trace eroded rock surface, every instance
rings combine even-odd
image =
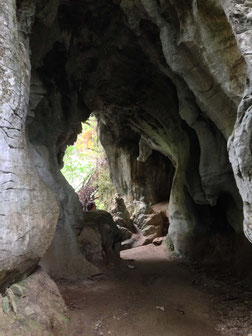
[[[247,86],[238,109],[237,117],[233,133],[229,140],[229,157],[231,162],[238,187],[243,200],[244,220],[243,224],[245,234],[249,241],[252,242],[252,187],[251,183],[252,169],[252,157],[251,153],[252,143],[252,91],[252,36],[251,32],[252,26],[252,5],[250,1],[239,2],[233,1],[227,1],[223,0],[222,4],[228,19],[231,25],[237,41],[240,50],[247,64]]]
[[[96,265],[102,265],[104,261],[106,264],[118,258],[119,258],[120,249],[120,245],[122,238],[122,236],[110,213],[100,210],[95,210],[97,211],[84,212],[84,222],[85,226],[78,237],[78,242],[82,251],[87,258],[90,262]]]
[[[133,224],[133,222],[130,217],[130,215],[127,209],[123,198],[116,194],[115,197],[114,201],[114,205],[112,209],[111,210],[112,216],[113,214],[113,219],[117,225],[118,226],[122,228],[125,228],[133,233],[134,231],[135,233],[135,228]]]
[[[0,288],[6,283],[11,282],[27,271],[33,268],[44,254],[53,237],[58,217],[58,208],[54,194],[48,189],[39,176],[30,157],[26,139],[25,124],[29,99],[30,83],[29,34],[35,9],[33,1],[27,1],[25,5],[21,4],[16,10],[15,1],[0,1],[0,20],[2,24],[2,32],[0,38],[0,154]]]
[[[0,298],[0,336],[12,336],[16,335],[23,336],[44,336],[57,335],[67,336],[66,332],[68,319],[67,316],[67,310],[63,299],[56,285],[47,274],[41,271],[37,271],[25,280],[11,286],[7,291],[6,296]]]

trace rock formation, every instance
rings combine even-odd
[[[111,211],[113,218],[113,219],[120,230],[125,229],[130,232],[134,233],[135,231],[135,226],[134,228],[133,222],[127,209],[123,198],[118,195],[120,194],[115,194],[114,202],[114,206],[112,207]]]
[[[85,228],[84,216],[77,196],[60,173],[66,147],[74,142],[84,120],[93,112],[98,118],[100,137],[108,157],[112,178],[118,192],[131,202],[140,201],[150,205],[169,200],[169,236],[177,253],[183,256],[198,254],[209,243],[224,256],[222,238],[232,242],[234,256],[242,254],[247,261],[251,256],[252,229],[251,156],[251,13],[251,0],[121,0],[81,1],[59,0],[43,1],[27,0],[0,1],[0,17],[2,25],[0,63],[0,128],[1,132],[0,145],[0,287],[13,281],[23,274],[30,272],[45,253],[41,263],[46,270],[58,277],[74,277],[95,272],[97,268],[87,259],[88,251],[81,251],[77,238]],[[86,235],[85,241],[99,240],[98,232],[96,238]]]
[[[228,145],[230,162],[232,163],[234,174],[243,202],[243,208],[244,220],[243,222],[245,235],[251,243],[252,241],[252,210],[251,181],[252,153],[251,149],[252,137],[251,132],[252,116],[251,112],[252,94],[251,84],[252,78],[251,36],[252,18],[252,2],[247,0],[243,2],[227,1],[222,1],[227,18],[231,25],[239,47],[239,49],[246,62],[247,68],[247,85],[238,109],[237,117],[234,129]]]
[[[0,20],[2,24],[2,31],[0,39],[1,48],[0,59],[0,166],[0,185],[0,287],[33,268],[46,251],[53,237],[58,217],[58,207],[54,194],[45,185],[39,176],[29,153],[25,129],[25,124],[29,100],[30,80],[29,37],[32,19],[35,9],[33,2],[27,2],[27,8],[23,3],[16,9],[15,1],[0,1]]]
[[[9,336],[17,335],[22,336],[36,336],[67,335],[67,310],[63,299],[55,283],[50,278],[48,275],[40,270],[38,270],[27,279],[13,285],[8,289],[3,297],[0,296],[0,335]]]
[[[88,260],[93,264],[100,266],[105,262],[106,265],[111,261],[119,259],[120,255],[120,244],[122,239],[121,234],[115,223],[112,218],[111,214],[105,211],[99,210],[95,210],[97,211],[84,212],[84,221],[85,225],[82,231],[78,237],[78,241],[81,249]]]

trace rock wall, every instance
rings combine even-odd
[[[25,123],[29,99],[30,83],[29,36],[31,23],[35,9],[33,2],[29,1],[20,2],[19,7],[16,8],[15,1],[0,1],[0,18],[2,25],[2,32],[0,38],[1,49],[0,56],[0,170],[0,253],[0,287],[14,280],[24,273],[33,269],[48,247],[53,237],[58,217],[58,208],[54,194],[47,188],[39,176],[30,157],[25,130]]]
[[[252,99],[252,86],[251,82],[252,78],[252,57],[251,48],[252,36],[251,32],[252,24],[252,5],[251,1],[238,2],[234,1],[222,1],[222,5],[232,28],[239,48],[246,62],[247,68],[247,83],[245,92],[239,106],[234,130],[230,138],[228,144],[230,161],[232,165],[236,181],[243,200],[244,226],[244,232],[249,241],[252,242],[252,195],[251,176],[252,158],[251,154],[252,142],[252,135],[251,131],[252,117],[251,111]]]
[[[131,148],[135,148],[140,136],[151,149],[158,151],[168,157],[176,169],[171,190],[169,210],[170,218],[169,234],[178,253],[187,254],[191,248],[191,242],[198,235],[205,240],[212,232],[230,230],[242,235],[242,205],[234,180],[226,149],[226,143],[235,122],[237,108],[243,93],[246,73],[245,63],[237,47],[236,41],[220,4],[213,2],[201,2],[185,3],[146,1],[123,1],[119,4],[128,17],[128,25],[136,39],[131,35],[131,46],[134,50],[134,59],[131,55],[127,44],[123,45],[124,39],[120,40],[121,54],[114,50],[113,61],[113,68],[109,68],[111,61],[108,56],[106,72],[99,69],[100,86],[98,92],[102,90],[102,79],[107,84],[113,77],[113,91],[109,91],[107,86],[101,94],[106,106],[103,110],[101,103],[93,108],[100,122],[100,132],[106,149],[106,140],[109,144],[108,157],[113,157],[117,162],[114,166],[123,169],[111,169],[113,177],[118,180],[118,176],[126,176],[131,180],[131,173],[123,174],[128,164],[134,172],[134,166],[130,161],[126,149],[122,155],[122,144],[127,144]],[[123,64],[114,60],[118,57],[124,60]],[[111,153],[113,146],[119,148],[117,152]],[[120,85],[116,93],[114,89],[118,81]],[[109,129],[110,135],[105,135],[104,129]],[[127,90],[128,82],[132,90]],[[113,106],[110,102],[113,96]],[[138,140],[134,133],[138,133]],[[119,36],[125,36],[125,32]]]
[[[77,195],[59,170],[63,167],[63,156],[67,146],[74,143],[78,134],[81,130],[81,121],[85,121],[90,113],[84,104],[75,87],[75,82],[70,79],[77,65],[69,66],[67,44],[70,37],[61,28],[57,15],[59,3],[53,0],[50,4],[42,3],[38,5],[31,38],[32,64],[31,92],[27,125],[31,156],[41,177],[46,184],[55,194],[59,205],[60,212],[56,230],[53,240],[46,254],[40,263],[44,270],[55,277],[75,279],[98,271],[94,265],[90,264],[80,250],[77,237],[82,231],[84,223],[83,212]],[[87,241],[94,237],[86,237]]]
[[[152,150],[136,132],[126,127],[124,123],[116,123],[112,116],[108,120],[106,125],[100,121],[99,126],[100,140],[106,152],[109,164],[112,180],[118,192],[126,198],[129,205],[135,200],[141,200],[149,204],[154,204],[165,200],[169,200],[171,187],[174,173],[174,169],[172,164],[168,158],[159,152]],[[97,116],[99,120],[99,114]]]
[[[203,226],[199,224],[200,209],[195,209],[194,203],[202,207],[203,204],[210,205],[209,212],[217,205],[218,199],[222,193],[231,194],[238,208],[232,224],[239,232],[239,200],[235,188],[226,152],[226,139],[231,132],[238,101],[243,89],[244,75],[244,65],[221,7],[217,4],[199,1],[186,4],[172,2],[169,4],[152,1],[143,1],[136,5],[156,29],[157,27],[166,69],[170,72],[169,76],[176,86],[178,97],[178,113],[191,129],[188,135],[182,130],[185,139],[180,148],[174,134],[172,142],[176,147],[172,154],[169,148],[169,154],[174,156],[177,168],[170,203],[170,235],[177,251],[183,252],[186,248],[185,243],[185,235],[197,231],[210,230],[213,223]],[[190,158],[198,157],[199,161],[194,168],[189,168],[189,151],[195,150],[197,145],[199,153],[191,153]],[[188,176],[183,176],[187,168],[191,171],[196,171],[199,175],[187,182]],[[141,15],[134,22],[134,31],[139,30]],[[130,18],[133,9],[128,10],[127,3],[123,5]],[[236,68],[236,77],[232,78],[232,71]],[[183,183],[189,190],[187,195],[184,190]],[[177,128],[170,131],[178,134]],[[206,218],[211,220],[209,213]],[[218,219],[214,218],[214,223]],[[167,142],[171,142],[170,138]]]

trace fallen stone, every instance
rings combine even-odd
[[[127,228],[129,231],[134,232],[135,232],[135,228],[133,224],[133,222],[130,218],[129,212],[128,211],[124,202],[124,199],[117,194],[115,196],[114,204],[115,202],[114,206],[111,211],[113,218],[116,224],[121,227]]]
[[[152,236],[153,239],[162,235],[163,223],[164,223],[162,214],[160,213],[156,213],[158,214],[145,215],[144,221],[143,221],[141,225],[141,229],[142,231],[144,236]]]
[[[15,301],[16,305],[17,314],[13,314],[9,303],[7,304],[8,297],[0,298],[0,306],[5,307],[3,312],[0,308],[0,334],[6,336],[11,336],[15,335],[22,336],[60,335],[66,335],[67,320],[67,310],[63,299],[56,285],[48,275],[41,271],[37,271],[22,282],[22,287],[24,287],[24,296]]]
[[[130,231],[125,227],[118,226],[118,228],[121,233],[122,238],[122,242],[131,238],[132,234],[132,232]]]
[[[164,237],[159,237],[154,239],[153,239],[152,243],[157,246],[161,245],[164,240]]]
[[[109,259],[118,258],[119,256],[122,237],[121,233],[114,222],[111,214],[105,211],[99,210],[95,210],[97,211],[84,212],[84,227],[78,238],[78,241],[82,252],[86,256],[87,260],[97,265],[101,264],[104,262],[109,262]]]
[[[151,207],[155,213],[162,213],[165,217],[169,218],[169,213],[168,209],[169,203],[168,201],[163,201],[165,202],[161,202],[153,205]]]

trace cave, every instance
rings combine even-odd
[[[38,266],[43,269],[45,282],[49,287],[50,278],[74,281],[99,274],[102,261],[101,255],[106,254],[106,262],[114,254],[119,255],[120,236],[109,213],[84,213],[76,193],[61,173],[66,147],[74,143],[81,130],[81,124],[92,114],[97,118],[100,140],[107,156],[111,178],[117,192],[134,214],[139,203],[147,209],[155,204],[166,203],[169,216],[169,227],[162,245],[172,249],[177,258],[198,262],[211,269],[223,269],[237,276],[251,280],[252,242],[252,207],[251,176],[252,172],[251,53],[252,0],[197,0],[193,1],[155,0],[120,0],[80,1],[60,0],[42,1],[28,0],[0,1],[0,19],[2,23],[0,62],[0,150],[0,292],[4,295],[5,291],[19,281],[36,280]],[[103,223],[108,223],[110,238],[104,238],[106,234]]]

